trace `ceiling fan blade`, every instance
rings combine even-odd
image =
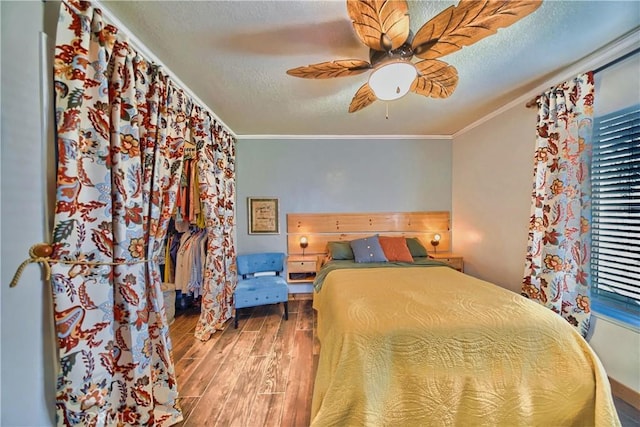
[[[356,75],[372,68],[371,63],[361,60],[351,59],[349,60],[343,60],[331,61],[294,68],[286,71],[289,75],[302,78],[317,79],[323,79],[341,77]]]
[[[377,99],[373,91],[367,82],[363,86],[361,86],[354,96],[351,103],[349,107],[349,113],[352,113],[362,109],[370,105]]]
[[[507,27],[533,12],[541,5],[542,0],[505,0],[495,1],[461,0],[457,6],[452,6],[448,8],[422,26],[415,35],[412,42],[412,46],[415,56],[424,59],[434,59],[454,52],[496,33],[499,28]]]
[[[347,0],[347,9],[357,35],[366,46],[378,51],[387,51],[395,49],[405,43],[409,35],[410,27],[407,1],[403,0]]]
[[[436,60],[425,60],[417,63],[415,65],[419,75],[414,81],[410,89],[411,91],[420,95],[436,98],[446,98],[452,95],[458,83],[458,74],[456,68],[442,61]]]

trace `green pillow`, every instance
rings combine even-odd
[[[327,245],[328,253],[331,259],[338,260],[354,260],[354,254],[349,241],[334,241],[332,242],[328,242]]]
[[[416,258],[417,257],[426,257],[428,256],[426,248],[422,245],[418,238],[406,238],[406,242],[412,257]]]

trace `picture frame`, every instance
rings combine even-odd
[[[248,211],[248,234],[279,234],[279,202],[277,198],[267,198],[247,197]]]

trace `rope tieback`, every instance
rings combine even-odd
[[[108,265],[112,266],[123,265],[130,265],[149,262],[151,259],[143,259],[134,261],[114,262],[97,262],[78,260],[67,260],[55,259],[49,258],[53,251],[52,245],[45,243],[39,243],[32,246],[29,250],[29,258],[22,262],[18,268],[10,284],[10,287],[15,287],[18,283],[23,272],[27,265],[31,263],[40,263],[43,267],[45,271],[45,279],[50,281],[51,275],[51,264],[55,263],[59,263],[71,265],[78,265],[97,266]]]
[[[43,243],[32,245],[29,251],[30,258],[22,262],[18,268],[9,286],[14,288],[17,284],[26,266],[31,263],[38,263],[42,264],[45,270],[45,276],[46,280],[49,280],[51,275],[51,269],[49,261],[50,260],[49,256],[52,252],[52,249],[50,245]]]

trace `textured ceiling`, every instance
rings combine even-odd
[[[535,89],[562,70],[638,27],[640,23],[640,1],[545,1],[537,11],[498,33],[441,59],[456,67],[459,74],[459,83],[453,95],[446,99],[433,99],[410,93],[399,100],[387,103],[379,101],[356,113],[348,114],[348,107],[354,94],[368,78],[366,73],[355,76],[324,80],[300,79],[286,75],[286,69],[336,59],[368,59],[368,49],[356,38],[343,1],[101,1],[102,5],[133,32],[138,39],[196,94],[239,137],[253,135],[452,135],[512,100]],[[409,5],[411,28],[414,33],[429,19],[457,1],[411,1]],[[387,106],[389,118],[385,119]]]

